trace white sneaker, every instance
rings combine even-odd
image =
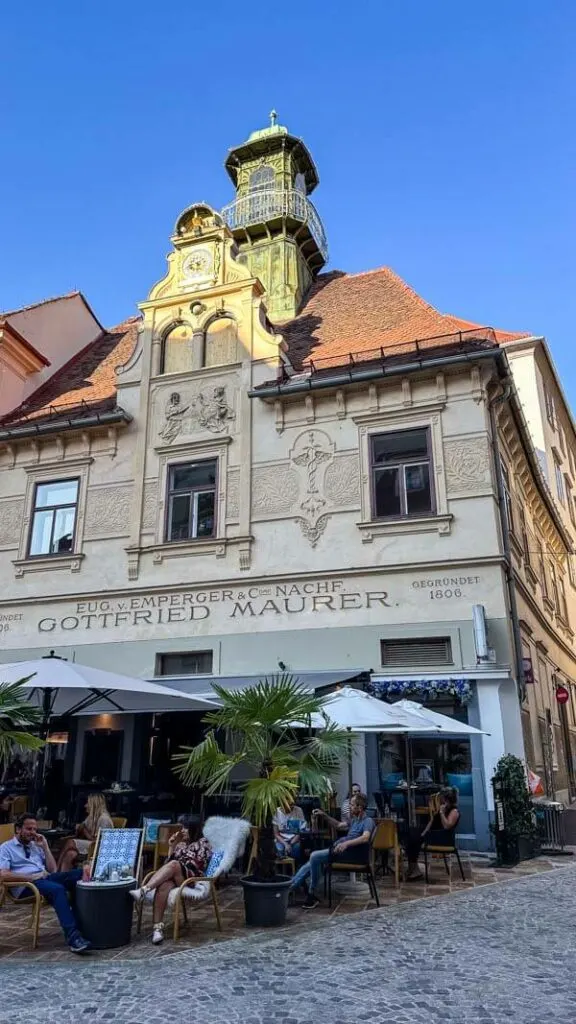
[[[154,925],[152,940],[151,940],[153,944],[161,944],[164,940],[164,923],[161,922]]]
[[[148,888],[144,886],[130,891],[129,890],[129,894],[137,903],[146,900],[151,902],[154,898],[154,890]]]

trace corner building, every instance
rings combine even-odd
[[[507,388],[506,343],[517,338],[436,311],[387,267],[355,275],[321,271],[328,257],[324,228],[309,197],[319,180],[306,146],[273,120],[230,153],[225,163],[237,196],[221,213],[202,203],[189,206],[176,220],[166,274],[139,306],[140,315],[84,341],[97,319],[72,296],[5,315],[19,318],[24,399],[0,423],[0,533],[2,661],[41,656],[51,649],[66,657],[207,695],[213,678],[232,688],[285,667],[315,690],[355,679],[383,696],[408,695],[468,721],[488,734],[465,743],[424,741],[415,746],[416,767],[427,764],[437,780],[460,785],[465,845],[488,848],[493,764],[504,751],[524,755],[519,696],[523,696],[522,656],[514,624],[495,403],[506,409],[526,460],[541,516],[550,521],[562,573],[570,546],[516,413],[519,407],[513,388]],[[111,776],[145,788],[155,777],[154,743],[167,753],[198,735],[200,714],[167,708],[165,715],[124,715],[112,713],[71,720],[63,750],[67,780],[76,787],[90,782],[96,760]],[[50,375],[39,347],[37,371],[25,344],[57,303],[61,333],[70,307],[86,319],[66,362]],[[402,768],[400,746],[371,737],[356,750],[355,773],[370,793]]]

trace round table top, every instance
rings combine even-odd
[[[77,887],[90,890],[97,891],[101,889],[108,889],[132,887],[136,884],[136,878],[132,877],[130,878],[122,878],[117,881],[112,881],[83,880],[77,881]]]

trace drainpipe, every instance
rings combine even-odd
[[[524,675],[523,654],[517,602],[514,583],[508,523],[506,513],[504,489],[501,464],[498,445],[498,431],[495,410],[496,406],[501,405],[510,400],[512,393],[512,386],[504,381],[502,393],[491,400],[488,404],[492,436],[492,446],[496,477],[499,512],[505,561],[505,574],[510,617],[511,621],[518,697],[521,705],[526,698],[526,689],[524,681]]]

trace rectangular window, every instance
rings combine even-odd
[[[559,445],[562,453],[566,456],[566,452],[565,437],[564,432],[560,424],[558,424],[558,433]]]
[[[576,529],[576,516],[573,492],[572,485],[569,477],[565,475],[564,479],[566,496],[566,500],[570,518],[572,524]]]
[[[213,669],[213,650],[195,651],[160,654],[156,655],[156,675],[163,676],[178,676],[200,674],[211,674]]]
[[[428,428],[420,428],[375,435],[371,438],[372,513],[374,518],[393,518],[428,515],[435,511],[432,481],[432,466],[430,436]]]
[[[574,454],[572,448],[568,447],[568,457],[570,472],[573,478],[576,474],[575,463],[574,458]]]
[[[547,387],[544,384],[544,391],[545,405],[547,418],[551,426],[554,428],[555,424],[555,411],[553,399]]]
[[[522,546],[524,554],[524,558],[526,565],[530,565],[531,561],[530,556],[530,547],[525,514],[524,509],[521,504],[518,507],[518,511],[520,522]]]
[[[506,465],[502,459],[500,461],[502,482],[505,514],[508,527],[509,530],[514,531],[514,522],[509,472]]]
[[[552,593],[552,598],[554,606],[557,612],[561,614],[561,607],[559,597],[559,591],[556,573],[554,565],[551,561],[549,564]]]
[[[78,500],[79,484],[78,478],[47,483],[37,483],[35,487],[28,553],[30,557],[63,554],[74,550],[74,539]]]
[[[216,493],[217,459],[169,466],[168,478],[168,500],[166,534],[166,541],[184,541],[215,536],[216,512]]]
[[[441,666],[453,664],[450,637],[413,638],[409,637],[386,640],[381,640],[381,660],[382,666],[391,667],[421,667],[426,669],[432,666]]]
[[[542,542],[538,541],[537,543],[538,549],[538,557],[539,575],[542,592],[542,596],[547,599],[549,595],[548,589],[544,555]]]
[[[560,603],[559,613],[563,621],[567,624],[569,623],[568,609],[565,590],[564,578],[561,576],[558,577],[558,587]]]
[[[574,572],[574,568],[572,558],[574,557],[568,553],[566,560],[568,577],[570,583],[572,587],[576,587],[576,582]]]
[[[561,467],[558,461],[554,458],[556,485],[557,494],[559,499],[562,504],[566,504],[565,503],[564,479]]]

